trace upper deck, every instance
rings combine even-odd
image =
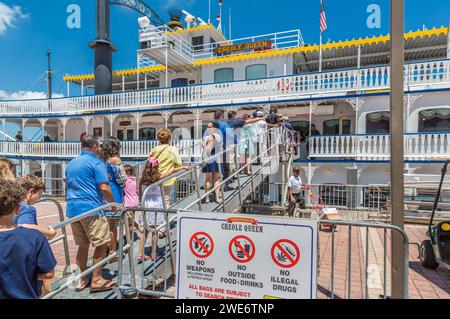
[[[0,107],[1,117],[47,117],[53,115],[87,115],[98,112],[133,112],[179,108],[211,107],[269,103],[274,104],[282,104],[319,99],[355,98],[370,94],[388,94],[390,82],[390,66],[383,66],[310,73],[245,81],[237,81],[155,89],[110,94],[106,95],[69,97],[71,98],[10,101],[0,101]],[[404,70],[405,84],[404,88],[406,93],[433,90],[450,90],[450,60],[439,60],[406,64]]]

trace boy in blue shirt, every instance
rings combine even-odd
[[[37,230],[17,226],[13,221],[15,215],[19,213],[20,208],[19,204],[25,195],[25,191],[16,181],[8,180],[0,180],[0,299],[38,299],[40,294],[40,285],[39,280],[51,280],[54,276],[54,269],[57,263],[49,244],[45,236]]]
[[[37,213],[36,209],[33,205],[37,203],[42,196],[45,189],[45,185],[42,180],[42,179],[34,175],[28,175],[19,179],[19,185],[23,188],[26,193],[23,202],[20,203],[20,209],[19,214],[15,216],[13,220],[15,224],[26,228],[35,229],[39,231],[44,234],[48,240],[54,239],[56,232],[50,225],[48,228],[39,227],[37,221]]]

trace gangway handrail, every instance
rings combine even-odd
[[[70,260],[70,256],[68,244],[67,231],[65,226],[62,226],[61,229],[62,235],[56,237],[49,241],[50,246],[51,245],[57,243],[62,240],[63,242],[64,255],[65,259],[66,266],[64,272],[67,272],[68,268],[71,264]],[[36,202],[36,204],[44,202],[49,202],[53,203],[57,207],[58,211],[59,218],[61,223],[65,221],[65,218],[62,206],[58,201],[52,198],[42,198]]]
[[[366,251],[368,246],[368,242],[367,238],[368,234],[367,229],[372,228],[387,229],[398,232],[402,236],[403,240],[403,274],[402,278],[403,280],[403,284],[402,299],[408,299],[408,293],[409,289],[408,285],[409,271],[409,238],[404,229],[401,228],[395,225],[381,223],[369,222],[350,221],[328,220],[318,220],[319,224],[323,224],[337,226],[348,226],[350,232],[352,226],[359,227],[366,227]],[[386,297],[386,286],[387,288],[386,279],[386,263],[385,261],[384,270],[384,288],[385,290],[384,294]],[[366,262],[365,281],[367,284],[368,276],[368,258],[366,258]],[[368,286],[366,283],[366,299],[368,295]],[[351,277],[351,268],[349,268],[349,277]],[[333,229],[333,236],[334,234],[334,227]],[[384,247],[385,251],[386,249],[385,245]],[[351,260],[349,264],[351,266]],[[351,245],[351,241],[349,244]]]
[[[403,254],[404,265],[402,271],[403,290],[401,298],[406,300],[409,296],[409,289],[408,285],[409,273],[409,247],[410,243],[409,238],[405,231],[398,226],[382,223],[355,221],[323,220],[317,220],[318,225],[327,225],[348,227],[348,231],[349,235],[347,261],[349,265],[347,271],[347,290],[348,298],[351,298],[352,280],[351,271],[352,257],[351,259],[352,245],[351,237],[352,231],[352,227],[366,229],[365,236],[365,258],[364,285],[365,289],[364,298],[369,299],[369,287],[368,283],[369,279],[369,229],[381,229],[384,231],[383,268],[383,295],[379,297],[387,298],[387,289],[388,285],[387,272],[387,231],[397,232],[402,236],[404,249]],[[166,214],[166,220],[169,213],[177,214],[180,212],[197,212],[192,210],[181,209],[147,208],[137,207],[123,210],[121,214],[121,219],[122,231],[124,230],[123,225],[127,220],[126,212],[135,211],[162,213]],[[175,298],[175,293],[167,291],[166,278],[164,281],[164,292],[156,291],[154,284],[152,289],[138,288],[134,283],[132,286],[139,294],[157,297],[166,297]],[[335,242],[335,227],[331,227],[332,236],[331,273],[331,288],[330,293],[333,300],[335,297],[334,286],[335,272],[334,267],[336,260],[336,255],[334,246]],[[122,284],[122,278],[123,274],[119,270],[118,291],[119,298],[121,295],[121,289],[128,289],[131,288]],[[167,265],[167,243],[165,251],[164,265]],[[156,277],[156,259],[153,268],[153,277]],[[121,260],[123,254],[119,254]],[[317,269],[321,266],[318,263]],[[199,210],[198,213],[203,213]],[[122,252],[121,248],[118,249]]]
[[[91,274],[94,270],[104,265],[114,258],[118,256],[118,250],[100,261],[99,263],[92,265],[84,271],[69,280],[69,279],[57,289],[44,296],[42,299],[49,299],[60,293],[66,289],[76,281],[87,275]],[[117,203],[109,203],[88,211],[72,218],[65,220],[52,226],[55,230],[59,229],[88,217],[101,212],[104,210],[115,207],[120,207],[122,210],[122,205]],[[129,243],[125,246],[124,250],[126,250],[133,246]]]
[[[232,150],[236,147],[237,144],[233,144],[233,145],[199,162],[193,164],[189,166],[187,170],[183,172],[181,171],[173,173],[170,175],[148,186],[141,197],[146,197],[144,196],[146,193],[147,189],[155,187],[160,185],[174,178],[178,178],[183,177],[189,174],[196,169],[200,167],[202,167],[211,161],[228,152]],[[266,133],[268,133],[272,130],[274,130],[278,128],[276,127],[274,128],[268,129]],[[147,163],[143,161],[138,163],[138,165],[141,165]]]
[[[202,196],[185,208],[185,209],[189,209],[200,202],[205,198],[214,192],[217,188],[221,187],[223,192],[224,185],[228,182],[232,181],[233,178],[255,162],[260,161],[266,153],[276,147],[280,147],[279,146],[278,142],[267,149],[263,151],[258,155],[255,157],[248,163],[244,165],[231,174],[227,178],[223,180],[215,187],[214,187]],[[252,169],[252,177],[250,178],[254,179],[253,178],[254,173]],[[222,204],[224,209],[225,207],[225,203],[223,202]],[[241,188],[239,186],[238,191],[241,192]],[[268,165],[266,164],[265,166],[261,168],[261,169]]]
[[[155,187],[163,185],[163,183],[170,179],[183,177],[194,172],[195,172],[195,179],[197,190],[199,190],[199,182],[198,175],[196,170],[200,167],[204,166],[209,161],[224,154],[226,152],[236,147],[236,144],[230,147],[202,161],[203,162],[196,163],[190,166],[187,171],[183,172],[178,172],[174,173],[167,177],[157,182],[150,185],[145,189],[141,198],[145,198],[145,196],[149,190]],[[175,220],[178,216],[173,216],[166,222],[165,222],[156,228],[157,233],[159,231]],[[200,199],[195,202],[199,205],[199,209],[202,209],[201,203],[202,195],[201,197],[198,192],[197,195]],[[281,129],[289,133],[296,133],[296,131],[289,130],[288,128],[282,126]],[[163,205],[167,207],[165,196],[162,195]],[[265,132],[267,133],[280,127],[274,127],[269,129]],[[214,191],[216,188],[215,186],[210,192]],[[248,165],[253,164],[253,161],[247,164]],[[188,206],[192,207],[193,205]],[[241,170],[237,171],[240,172]],[[253,176],[253,169],[252,174]],[[234,176],[235,174],[231,175]],[[240,192],[240,186],[239,189]]]

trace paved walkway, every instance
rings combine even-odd
[[[341,226],[337,228],[334,237],[335,261],[334,266],[334,292],[335,298],[365,298],[365,293],[366,235],[366,228],[360,229],[352,227],[350,238],[348,227]],[[416,299],[450,299],[450,271],[439,267],[435,270],[430,270],[421,266],[418,256],[418,252],[415,246],[411,245],[409,251],[409,297]],[[368,288],[369,298],[378,298],[384,292],[384,234],[383,230],[370,229],[368,237],[368,270]],[[332,232],[321,231],[319,243],[320,247],[318,289],[318,298],[329,298],[332,292],[331,277],[331,269],[332,261],[331,256],[332,238]],[[38,211],[38,222],[43,226],[55,224],[60,221],[57,210],[53,203],[42,203],[37,205]],[[411,243],[419,243],[425,238],[426,226],[408,225],[406,230]],[[64,253],[62,243],[57,243],[52,247],[58,262],[57,272],[60,276],[65,265]],[[75,265],[76,248],[70,227],[68,227],[69,248],[71,263]],[[386,290],[389,296],[390,286],[390,250],[386,249],[388,257],[386,261],[387,271]],[[390,244],[390,232],[386,232],[387,248]],[[351,253],[350,272],[349,268],[348,255],[349,248]],[[349,244],[349,237],[351,241],[351,248]],[[351,280],[349,285],[349,275]]]

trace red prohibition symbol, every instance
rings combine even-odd
[[[191,236],[189,244],[190,249],[193,255],[199,258],[203,259],[209,257],[212,253],[214,249],[214,243],[210,235],[204,232],[197,232]]]
[[[271,256],[276,265],[282,268],[292,268],[297,264],[300,259],[300,251],[297,244],[292,241],[288,239],[281,239],[274,243],[271,249]]]
[[[230,256],[236,261],[240,263],[246,263],[250,262],[253,258],[255,254],[255,246],[253,242],[250,238],[246,236],[241,235],[233,238],[230,242],[228,247]]]

